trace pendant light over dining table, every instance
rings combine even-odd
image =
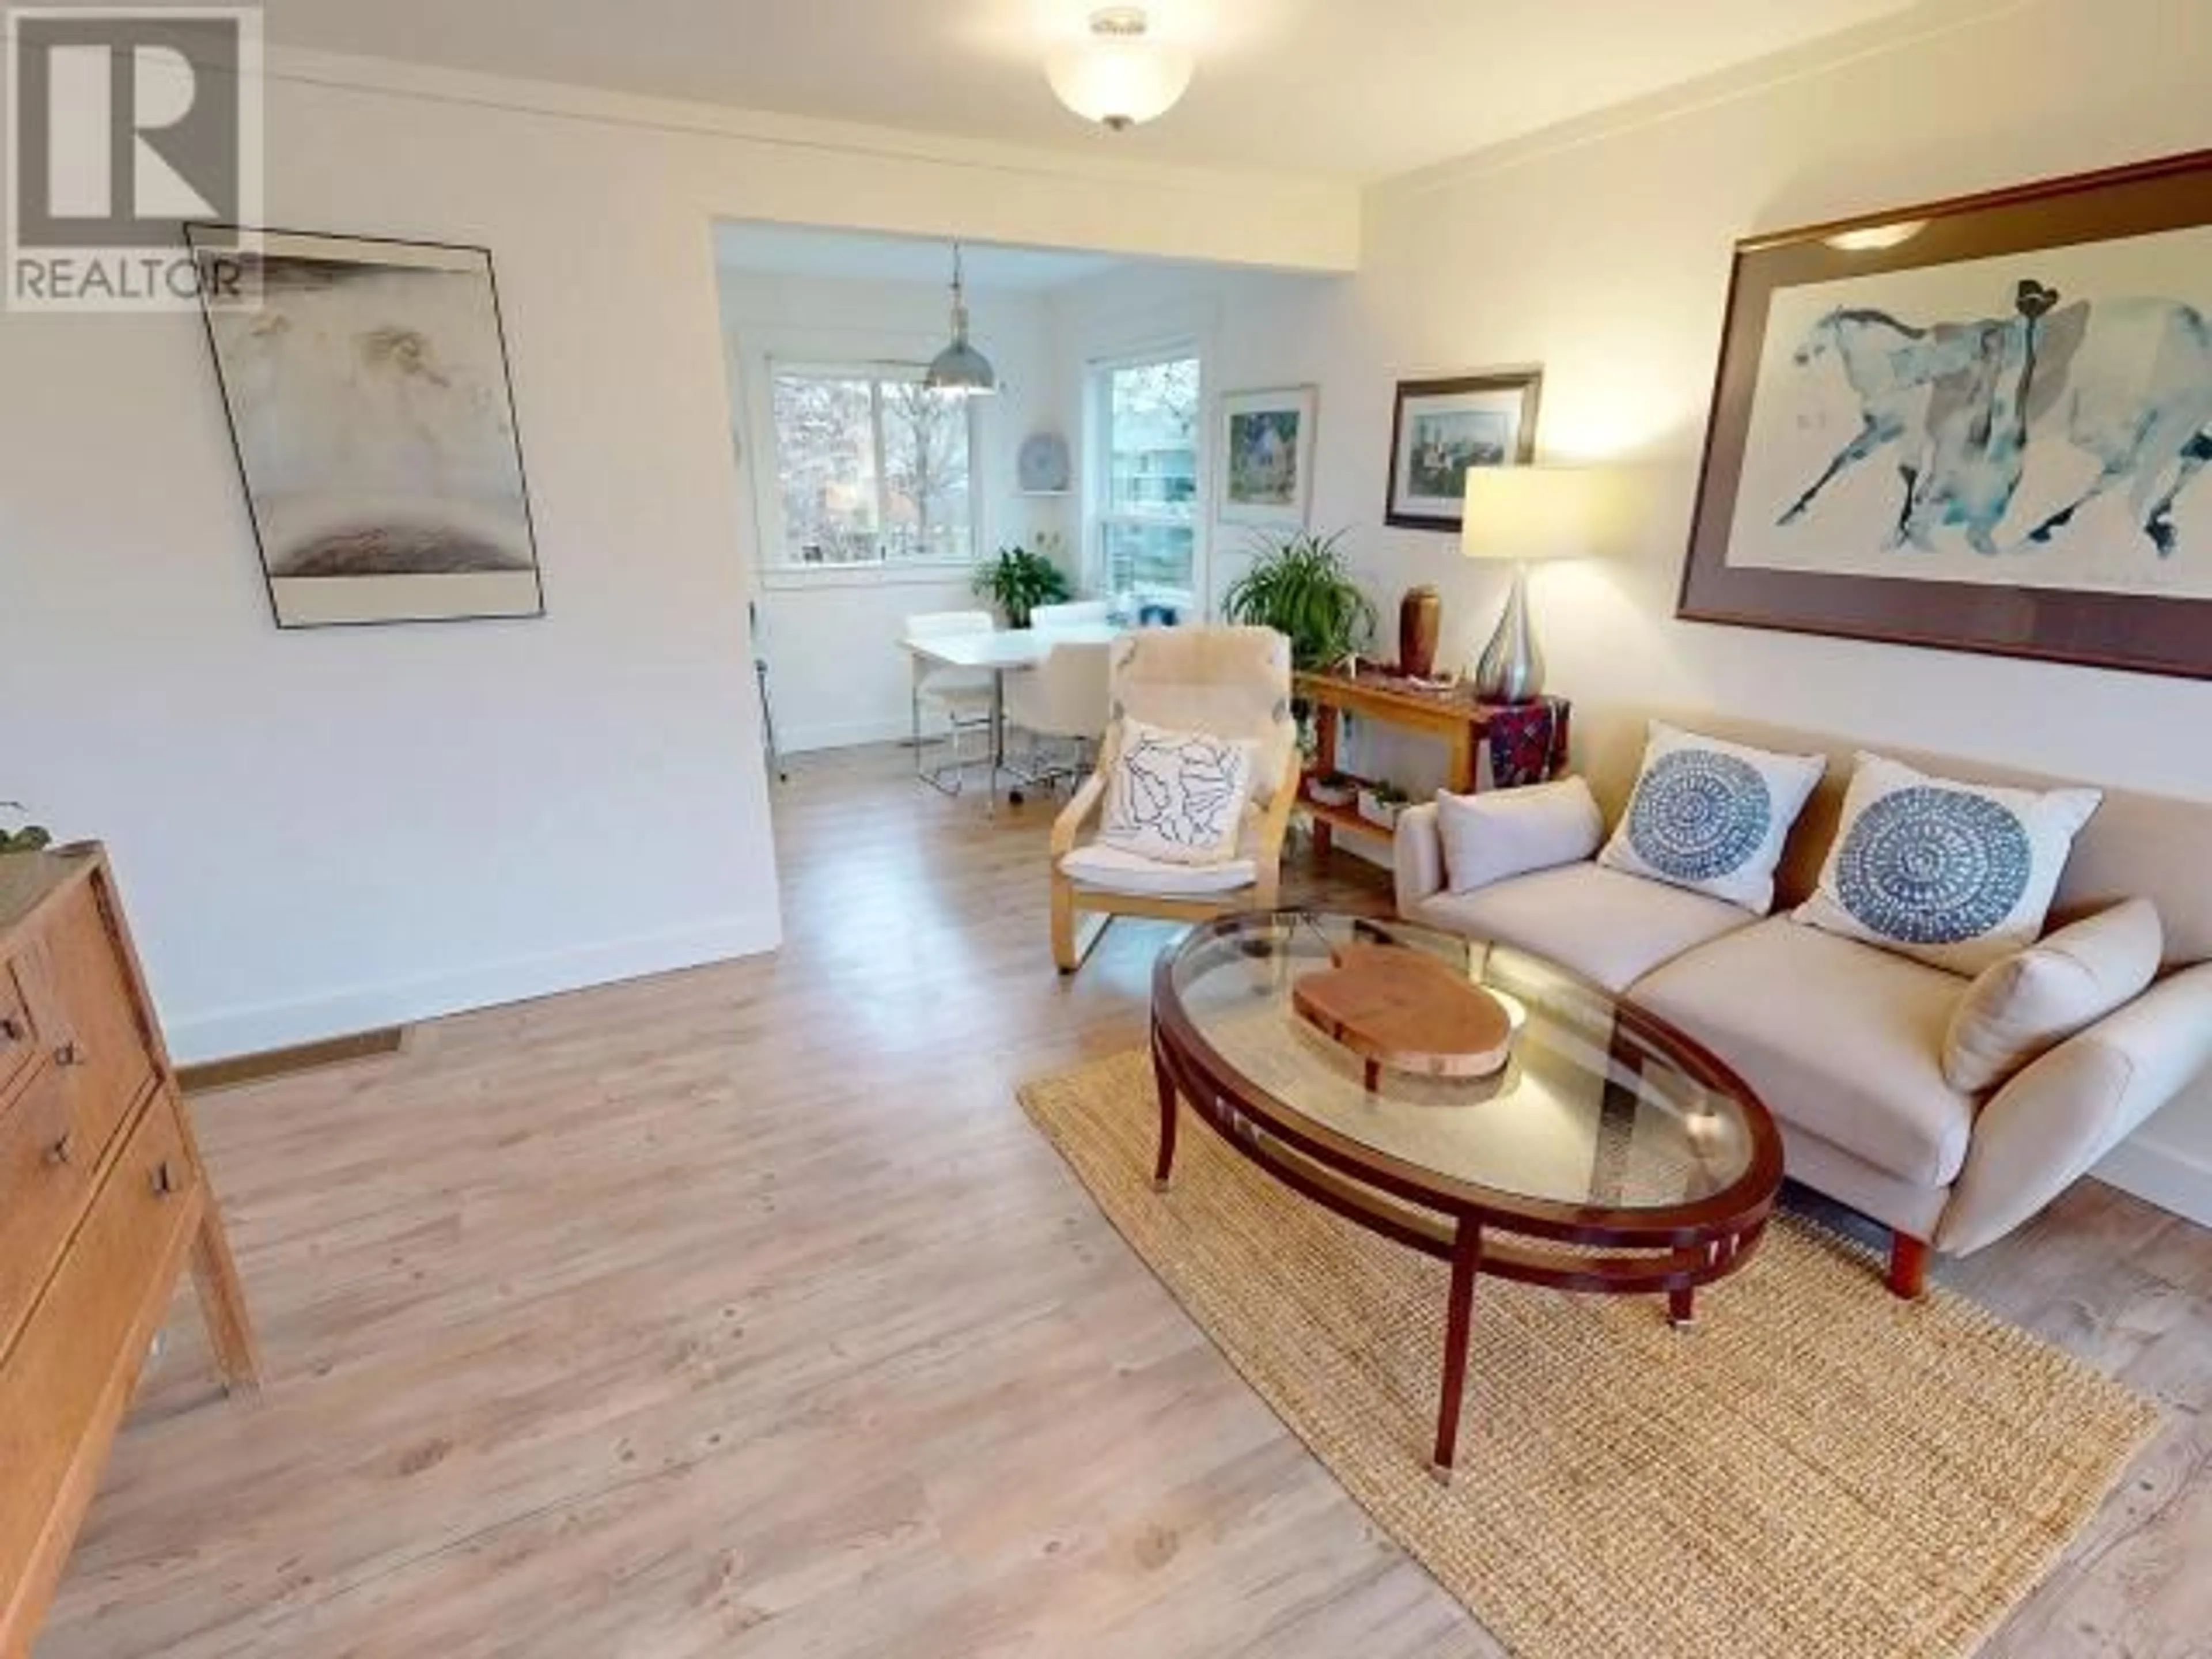
[[[957,241],[953,244],[953,272],[951,341],[930,362],[923,379],[926,387],[966,396],[994,394],[1000,389],[994,368],[987,357],[970,343],[969,337],[969,314],[964,295],[961,249]]]

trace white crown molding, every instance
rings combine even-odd
[[[1286,201],[1356,198],[1356,185],[1342,179],[1291,179],[1254,171],[1170,166],[920,131],[625,93],[571,83],[528,80],[388,59],[319,52],[270,44],[264,49],[264,75],[270,82],[526,113],[594,124],[732,140],[800,150],[910,161],[1036,178],[1101,180],[1200,195],[1230,191],[1279,195]]]
[[[1525,167],[1553,156],[1629,136],[1796,83],[1816,79],[1856,63],[1896,53],[2008,15],[2040,9],[2048,0],[1922,0],[1922,3],[1892,15],[1475,150],[1462,156],[1367,183],[1369,200],[1415,198]]]
[[[1206,222],[1210,204],[1234,204],[1237,221],[1284,228],[1273,249],[1241,256],[1233,249],[1188,249],[1188,257],[1339,274],[1357,269],[1361,240],[1361,194],[1357,180],[1130,161],[1108,156],[619,92],[570,83],[523,79],[384,58],[319,52],[264,42],[261,72],[266,83],[349,94],[473,108],[842,158],[935,167],[998,178],[1010,189],[1097,185],[1147,194],[1160,202],[1164,216],[1188,225]],[[866,224],[833,215],[817,222],[827,228],[936,234],[956,228],[934,222],[908,224],[880,213]],[[1134,225],[1110,247],[1092,238],[1058,244],[1086,251],[1132,254],[1170,253]],[[1055,245],[1026,234],[1009,239],[1036,246]],[[0,61],[7,56],[5,36],[0,36]]]

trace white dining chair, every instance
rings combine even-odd
[[[787,782],[790,777],[778,741],[770,689],[770,667],[768,655],[767,620],[757,599],[748,601],[749,629],[754,648],[754,668],[760,707],[764,750],[769,769],[776,781]]]
[[[1073,627],[1085,627],[1106,624],[1110,619],[1110,603],[1103,599],[1034,606],[1029,615],[1031,629],[1042,633]]]
[[[1007,723],[1029,734],[1031,757],[1025,774],[1030,782],[1049,783],[1083,775],[1110,718],[1111,642],[1066,640],[1054,642],[1046,656],[1030,671],[1009,676],[1005,696]],[[1048,760],[1042,752],[1044,745],[1062,744],[1069,752],[1063,760]]]
[[[953,669],[911,656],[910,717],[916,775],[947,794],[960,793],[964,767],[972,763],[963,753],[962,739],[971,732],[984,738],[982,759],[987,762],[991,750],[994,676],[987,671]],[[996,625],[992,614],[983,610],[914,614],[904,618],[905,637],[921,640],[991,633]],[[933,767],[925,763],[924,708],[944,718],[951,759]]]

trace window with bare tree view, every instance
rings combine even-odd
[[[860,565],[920,561],[969,562],[975,556],[973,409],[969,398],[924,387],[920,366],[867,365],[847,368],[776,367],[771,373],[778,485],[783,519],[782,563],[798,566]]]

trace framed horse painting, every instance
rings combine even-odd
[[[1740,242],[1679,614],[1684,617],[2212,678],[2212,151]]]

